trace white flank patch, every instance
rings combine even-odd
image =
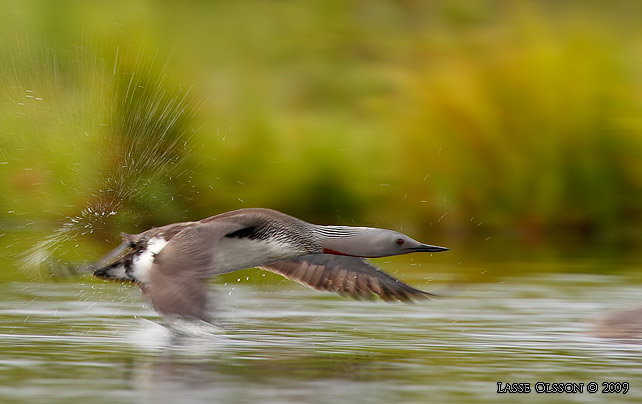
[[[158,238],[153,238],[149,240],[147,247],[144,251],[133,259],[132,264],[132,274],[136,280],[142,283],[147,283],[149,280],[149,274],[154,260],[154,256],[160,252],[165,247],[168,242],[164,238],[160,237]]]
[[[165,247],[168,242],[164,238],[160,237],[156,238],[151,238],[148,243],[147,250],[148,251],[149,251],[153,254],[157,254]]]

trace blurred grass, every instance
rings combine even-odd
[[[22,231],[32,235],[6,249],[6,261],[51,230],[78,219],[68,234],[71,247],[60,247],[62,255],[86,236],[114,242],[119,231],[134,231],[179,220],[196,219],[231,209],[253,206],[271,207],[320,223],[373,225],[399,229],[426,240],[483,240],[492,234],[501,246],[517,242],[551,243],[574,238],[585,245],[639,246],[642,224],[642,29],[636,21],[642,6],[636,2],[435,1],[431,2],[175,2],[88,2],[4,1],[0,29],[0,212],[1,234]]]

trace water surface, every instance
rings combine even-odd
[[[189,336],[170,333],[134,287],[84,281],[56,283],[14,282],[0,285],[0,395],[2,403],[197,403],[204,402],[319,403],[342,402],[377,403],[476,402],[640,402],[642,398],[642,344],[601,339],[590,335],[591,319],[613,310],[634,306],[639,300],[642,286],[626,275],[551,274],[503,278],[495,282],[470,285],[454,297],[411,305],[359,302],[311,290],[290,282],[252,285],[243,282],[211,285],[212,299],[217,301],[218,328],[188,328]],[[584,394],[497,394],[497,382],[576,382],[586,384],[619,381],[631,384],[627,395]]]

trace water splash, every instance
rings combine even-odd
[[[74,275],[82,272],[84,265],[67,261],[60,257],[61,253],[70,243],[74,243],[81,238],[93,233],[96,228],[101,228],[109,217],[117,214],[117,206],[106,206],[98,204],[97,206],[86,206],[77,217],[67,217],[68,221],[34,244],[25,251],[20,258],[22,269],[32,273],[40,273],[41,277],[46,275],[57,277]]]
[[[196,356],[217,351],[229,344],[230,340],[223,329],[213,324],[201,321],[173,320],[167,323],[167,327],[153,321],[142,318],[138,326],[122,334],[121,338],[124,343],[135,346],[146,351],[168,351],[190,356]]]
[[[17,150],[28,150],[32,154],[46,149],[39,143],[54,144],[60,154],[74,161],[73,166],[61,169],[56,179],[69,197],[49,211],[55,212],[78,209],[76,213],[66,216],[58,228],[34,243],[19,257],[22,269],[28,272],[41,271],[52,274],[72,273],[74,266],[62,257],[71,245],[73,250],[87,236],[109,240],[123,228],[136,227],[141,221],[153,217],[156,212],[195,191],[189,179],[191,151],[190,141],[195,134],[191,122],[201,103],[193,101],[189,89],[183,89],[172,81],[174,74],[170,57],[163,61],[159,51],[149,56],[143,46],[120,45],[111,50],[93,50],[84,43],[67,52],[46,47],[26,47],[39,55],[20,59],[8,58],[14,65],[0,63],[0,73],[11,72],[0,81],[0,89],[7,90],[9,100],[24,109],[0,111],[0,122],[7,120],[19,121],[21,131],[29,135],[17,141],[23,143]],[[40,66],[34,58],[47,60],[44,66],[20,70],[22,66]],[[16,153],[13,161],[27,158]],[[47,124],[31,124],[37,120],[45,120]],[[12,162],[10,156],[3,156],[2,161]],[[51,171],[43,162],[44,172]]]

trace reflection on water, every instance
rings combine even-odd
[[[497,395],[497,382],[582,382],[624,381],[632,385],[627,395],[607,399],[638,403],[642,397],[642,344],[602,339],[592,336],[590,320],[608,311],[636,305],[642,288],[618,276],[552,275],[526,278],[508,278],[502,283],[472,285],[457,297],[412,305],[361,303],[321,293],[288,283],[277,286],[243,286],[211,288],[219,307],[217,327],[183,328],[181,335],[169,332],[135,289],[111,284],[45,283],[11,283],[0,286],[0,395],[3,403],[90,403],[165,403],[218,402],[305,403],[350,402],[362,403],[493,402],[500,400],[538,400],[550,402],[604,402],[603,393],[547,397],[533,393],[522,396]]]

